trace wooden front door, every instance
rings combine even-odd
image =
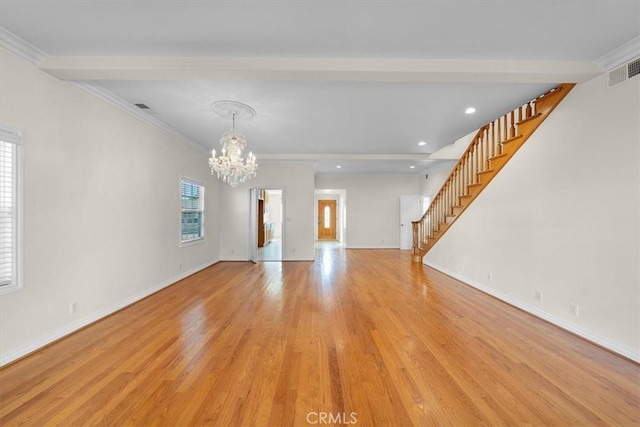
[[[318,200],[318,240],[336,240],[336,220],[337,216],[336,211],[336,200]]]

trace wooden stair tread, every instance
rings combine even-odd
[[[520,134],[505,140],[500,143],[503,144],[507,144],[518,140],[522,138],[524,136]],[[506,152],[505,154],[501,154],[500,156],[504,156],[507,155]]]
[[[516,124],[519,125],[520,125],[534,120],[542,117],[542,114],[540,113],[535,113],[537,114],[533,115],[532,116],[525,119],[521,120]]]

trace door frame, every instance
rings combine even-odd
[[[318,241],[318,234],[317,225],[318,221],[317,202],[321,199],[332,199],[337,200],[336,213],[336,221],[337,225],[336,234],[336,239],[346,247],[347,241],[347,189],[315,189],[314,194],[313,225],[314,223],[314,241]]]
[[[257,262],[258,240],[257,230],[258,212],[258,188],[250,188],[250,205],[248,246],[249,260],[255,264]]]

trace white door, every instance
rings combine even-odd
[[[423,213],[422,208],[422,195],[402,195],[400,199],[400,249],[411,249],[412,247],[413,234],[412,227],[412,221],[416,221],[420,219]]]
[[[250,261],[257,264],[258,252],[258,233],[257,229],[258,215],[258,189],[250,189],[250,216],[249,239],[249,247]]]

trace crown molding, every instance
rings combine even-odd
[[[168,135],[173,137],[201,153],[208,153],[209,151],[196,142],[166,124],[158,119],[144,112],[134,105],[131,104],[113,93],[102,87],[90,82],[78,81],[69,81],[70,84],[84,91],[109,104],[141,121],[154,127]]]
[[[31,44],[2,27],[0,27],[0,46],[12,51],[24,59],[36,65],[48,58],[47,54]]]
[[[596,65],[597,64],[605,71],[609,70],[623,63],[640,55],[640,36],[637,36],[624,44],[602,56],[595,60]]]
[[[137,108],[111,92],[95,84],[89,82],[73,81],[68,81],[73,85],[130,115],[150,125],[175,138],[202,153],[208,153],[207,149],[154,117],[143,112]],[[4,28],[0,26],[0,45],[37,66],[50,57],[47,54]]]

